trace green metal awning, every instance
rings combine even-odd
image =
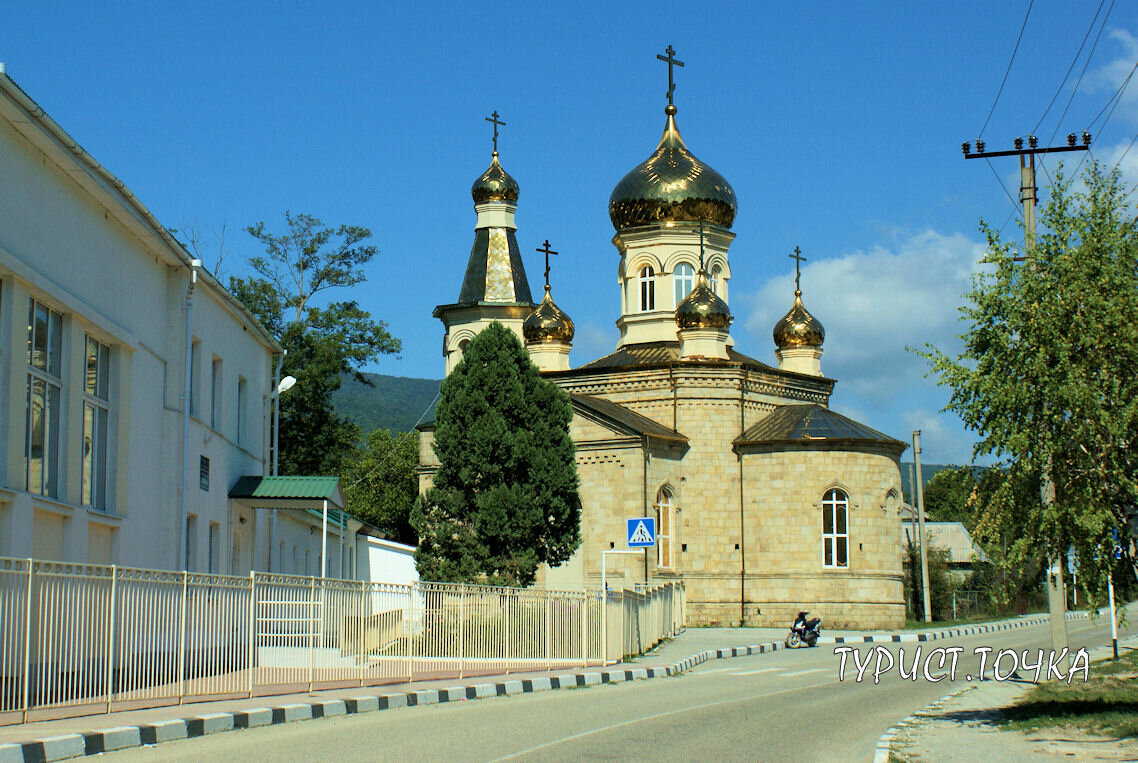
[[[241,476],[229,491],[229,497],[253,508],[304,509],[319,509],[326,500],[331,507],[341,510],[346,507],[338,476]]]

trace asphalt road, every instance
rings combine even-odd
[[[839,678],[840,656],[829,646],[708,662],[679,677],[413,708],[246,730],[115,753],[115,761],[277,760],[527,760],[605,759],[750,760],[871,760],[879,736],[894,723],[938,698],[966,686],[980,671],[976,648],[992,647],[988,667],[1000,649],[1030,650],[1032,663],[1037,649],[1049,647],[1046,625],[1017,630],[922,644],[923,658],[936,647],[960,647],[955,681],[902,680],[896,667],[873,682],[877,645],[859,644],[859,659],[874,658],[862,681],[857,682],[853,653],[847,653],[844,681]],[[1109,644],[1109,622],[1069,621],[1071,647]],[[917,644],[900,644],[888,648],[895,660],[903,647],[907,671]],[[929,668],[933,677],[946,672],[935,657]],[[1000,660],[1001,674],[1011,671],[1011,657]],[[1131,625],[1119,637],[1137,632]]]

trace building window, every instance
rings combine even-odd
[[[640,271],[639,281],[640,289],[640,311],[643,312],[654,310],[654,269],[649,266],[645,266]]]
[[[656,506],[656,536],[658,555],[658,566],[662,568],[672,568],[671,543],[672,514],[673,510],[671,495],[667,489],[662,489],[657,493]]]
[[[848,568],[848,499],[845,493],[835,488],[826,492],[822,502],[822,526],[823,566],[829,568]]]
[[[202,454],[199,460],[199,486],[201,490],[209,492],[210,487],[210,459]]]
[[[191,346],[191,359],[189,399],[190,409],[191,415],[200,417],[201,408],[199,402],[201,383],[201,344],[199,339],[193,339]]]
[[[83,414],[83,431],[81,475],[81,499],[82,505],[101,510],[107,510],[107,484],[109,400],[109,347],[86,335],[85,344],[84,383],[82,408]]]
[[[238,382],[236,409],[236,440],[239,445],[243,445],[246,436],[245,427],[246,399],[246,389],[247,385],[245,377],[239,377]]]
[[[694,269],[690,264],[682,263],[676,266],[673,276],[674,288],[674,304],[678,307],[683,300],[694,289]]]
[[[721,272],[721,266],[717,265],[713,267],[710,275],[711,289],[717,296],[721,296],[719,289]]]
[[[215,356],[213,358],[211,372],[211,396],[210,425],[213,430],[220,430],[221,423],[222,401],[222,373],[223,367],[222,360]]]
[[[26,489],[32,493],[54,497],[58,496],[58,461],[62,380],[61,366],[62,354],[62,316],[32,299],[29,310],[28,329],[25,443]]]

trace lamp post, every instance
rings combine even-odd
[[[278,472],[279,435],[280,418],[279,414],[280,400],[280,395],[293,387],[296,382],[296,378],[290,375],[279,380],[275,385],[273,396],[273,432],[271,472],[271,476],[277,476]],[[275,507],[272,511],[268,560],[269,571],[272,572],[274,550],[277,544],[277,533],[278,511]],[[274,381],[279,376],[284,357],[287,353],[286,349],[278,361]],[[283,566],[283,560],[277,559],[277,566]]]

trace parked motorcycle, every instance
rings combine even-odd
[[[807,619],[808,612],[802,610],[796,617],[785,642],[787,648],[797,648],[804,643],[809,647],[814,647],[820,637],[820,630],[821,618],[815,618]]]

